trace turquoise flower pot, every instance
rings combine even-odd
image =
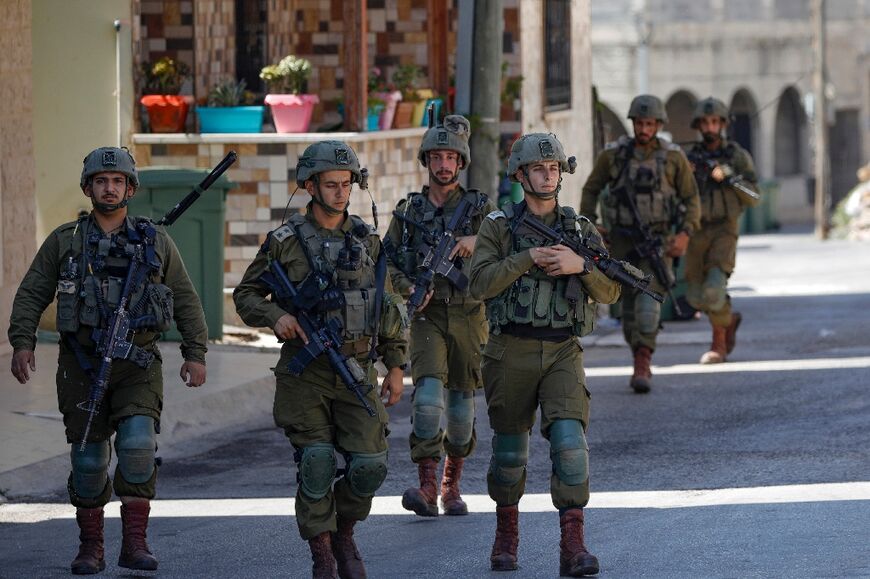
[[[264,106],[239,106],[235,107],[195,107],[200,120],[200,133],[260,133],[262,129]]]

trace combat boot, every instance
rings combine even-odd
[[[742,315],[738,312],[732,313],[731,321],[726,330],[726,350],[727,354],[731,353],[735,347],[736,343],[736,332],[742,320]]]
[[[80,545],[78,554],[71,564],[71,574],[95,574],[105,569],[103,527],[104,529],[104,512],[103,507],[97,508],[77,508],[76,518],[80,531]]]
[[[712,343],[709,351],[703,354],[700,360],[700,364],[714,364],[726,362],[726,340],[727,328],[723,327],[713,326],[713,334]]]
[[[584,513],[581,508],[567,510],[560,518],[561,537],[560,546],[560,576],[579,577],[598,574],[599,570],[599,563],[595,556],[588,552],[584,542]]]
[[[158,561],[151,552],[146,541],[146,533],[150,510],[150,502],[145,499],[138,499],[122,505],[120,509],[122,522],[122,549],[117,563],[121,567],[138,570],[156,570],[158,566]]]
[[[402,498],[402,506],[407,510],[412,511],[420,516],[434,517],[438,516],[436,471],[438,461],[433,458],[426,458],[417,463],[420,488],[411,487],[404,492]]]
[[[337,579],[337,574],[336,561],[334,556],[330,532],[324,531],[308,541],[313,563],[312,568],[312,579]]]
[[[491,554],[491,569],[495,571],[512,571],[518,568],[517,559],[518,537],[518,505],[504,506],[497,506],[497,525],[496,534]]]
[[[447,456],[441,485],[441,505],[445,515],[450,516],[468,515],[468,511],[467,506],[460,496],[460,483],[464,462],[464,458],[454,457]]]
[[[357,521],[345,519],[339,516],[337,520],[337,532],[332,535],[332,549],[338,568],[338,574],[341,579],[363,579],[367,577],[366,570],[359,551],[353,538],[353,528]]]
[[[634,370],[630,382],[630,387],[637,393],[648,393],[651,389],[651,371],[650,367],[652,354],[652,350],[645,346],[640,346],[634,350]]]

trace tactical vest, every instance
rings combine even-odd
[[[141,217],[127,218],[125,229],[108,237],[95,230],[90,217],[83,217],[78,222],[71,239],[70,248],[63,256],[57,290],[57,330],[62,333],[76,333],[82,328],[103,329],[120,301],[133,258],[140,262],[140,278],[133,288],[127,310],[130,315],[132,329],[149,332],[162,332],[170,329],[173,315],[173,294],[170,288],[160,282],[162,265],[155,251],[156,230],[150,219]]]
[[[604,215],[609,226],[629,228],[635,226],[635,220],[629,207],[613,191],[624,188],[633,196],[641,219],[656,232],[664,232],[668,230],[676,205],[676,191],[672,184],[664,177],[668,151],[680,150],[678,146],[659,138],[660,147],[647,159],[641,160],[637,159],[634,154],[633,140],[624,135],[607,148],[617,148],[611,171],[611,192],[604,200]]]
[[[457,206],[439,208],[434,206],[425,194],[418,192],[413,192],[408,194],[404,208],[404,215],[422,225],[437,238],[442,235]],[[403,221],[402,236],[400,245],[392,257],[394,264],[412,281],[416,277],[418,264],[422,263],[430,247],[425,241],[424,231]],[[469,288],[460,291],[445,279],[436,275],[433,299],[440,300],[461,298],[470,299]],[[475,225],[479,226],[479,218],[472,218],[462,230],[454,232],[457,237],[475,235],[477,230]],[[479,202],[483,194],[475,189],[464,192],[465,196],[474,196],[468,200],[473,203]],[[465,265],[461,257],[453,260],[459,270],[463,270]]]
[[[341,318],[345,341],[353,342],[371,337],[378,332],[378,320],[376,316],[376,298],[377,290],[375,264],[372,255],[378,237],[374,230],[357,216],[350,215],[352,226],[350,231],[340,236],[322,237],[315,225],[303,215],[297,213],[290,217],[285,227],[290,227],[300,243],[312,271],[298,286],[303,287],[310,286],[312,279],[318,279],[322,291],[317,313],[323,316],[325,321],[335,317]]]
[[[689,148],[688,155],[690,159],[695,165],[695,177],[698,184],[701,206],[701,222],[709,222],[738,219],[743,211],[743,204],[737,193],[723,183],[717,183],[711,176],[708,168],[700,165],[707,159],[711,159],[720,164],[734,167],[734,160],[738,150],[734,143],[728,142],[725,146],[711,152],[701,143],[695,143]]]
[[[536,328],[564,329],[569,335],[584,336],[593,330],[595,304],[589,298],[581,284],[575,301],[566,298],[566,290],[571,276],[550,276],[539,267],[534,266],[519,278],[506,290],[486,302],[487,315],[490,325],[490,333],[494,335],[500,334],[502,327],[510,324],[527,325]],[[578,239],[581,225],[573,208],[560,206],[560,217],[553,228],[564,232],[567,237]],[[547,246],[552,244],[531,234],[516,235],[512,232],[510,256],[535,247]],[[523,201],[519,204],[507,204],[501,211],[494,214],[496,219],[507,218],[511,233],[514,229],[514,223],[527,208]]]

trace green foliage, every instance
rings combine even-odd
[[[406,64],[398,67],[393,74],[392,79],[396,89],[402,92],[403,101],[414,101],[419,100],[416,94],[416,89],[419,88],[418,83],[424,76],[420,66],[413,64]]]
[[[237,82],[232,80],[228,80],[210,89],[207,99],[207,105],[211,107],[225,107],[242,106],[252,104],[255,96],[250,91],[246,90],[246,83],[243,79]]]
[[[270,94],[299,94],[304,92],[312,69],[310,62],[306,59],[292,55],[288,55],[275,65],[269,65],[261,69],[259,77],[267,83]]]
[[[172,59],[168,57],[164,57],[153,63],[142,63],[145,82],[143,94],[178,95],[185,80],[190,77],[190,69],[187,64]]]

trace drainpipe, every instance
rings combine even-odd
[[[115,33],[115,46],[116,84],[115,91],[116,107],[117,147],[121,147],[122,143],[121,112],[121,29],[122,25],[121,20],[116,19],[113,23]]]

